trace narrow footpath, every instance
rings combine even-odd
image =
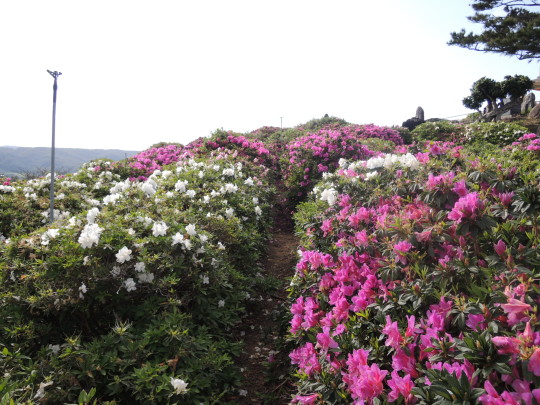
[[[267,288],[248,310],[248,316],[244,319],[242,327],[245,341],[244,351],[240,358],[239,362],[243,370],[244,382],[244,389],[238,403],[242,405],[253,404],[288,404],[290,400],[291,384],[287,377],[288,371],[287,353],[279,349],[284,333],[286,333],[285,314],[288,309],[285,305],[287,294],[286,290],[294,271],[298,241],[294,234],[292,217],[283,213],[287,212],[284,207],[276,207],[274,216],[275,222],[270,238],[266,256],[263,260],[263,270],[264,276],[269,276],[275,279],[275,283]]]

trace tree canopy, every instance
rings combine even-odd
[[[502,100],[506,97],[509,97],[513,100],[517,100],[524,96],[532,87],[532,83],[531,79],[523,75],[516,75],[512,76],[506,75],[503,81],[499,82],[489,78],[484,77],[474,82],[471,88],[471,94],[463,99],[463,105],[468,108],[479,110],[485,101],[490,106],[496,110],[498,109],[497,100]]]
[[[467,33],[464,29],[458,32],[452,32],[448,45],[455,45],[477,51],[499,53],[510,56],[516,56],[521,60],[531,60],[540,58],[540,8],[540,0],[474,0],[471,5],[475,12],[473,16],[467,17],[471,22],[483,24],[483,31],[478,34],[471,32]]]

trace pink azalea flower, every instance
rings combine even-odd
[[[409,344],[408,348],[411,355],[408,355],[404,349],[400,348],[398,349],[392,358],[392,368],[396,371],[405,371],[409,375],[410,375],[414,378],[420,376],[416,368],[416,360],[413,354],[415,346],[414,344]]]
[[[362,401],[371,401],[382,393],[384,389],[383,384],[384,379],[389,372],[385,370],[381,370],[377,364],[372,364],[370,367],[368,366],[363,367],[361,373],[357,375],[349,375],[351,374],[344,375],[344,380],[349,387],[353,399],[358,399]]]
[[[427,231],[419,232],[414,232],[414,234],[418,242],[427,242],[431,240],[431,235],[432,231],[430,230],[425,230]]]
[[[412,393],[412,388],[414,388],[414,384],[411,380],[411,375],[408,374],[404,377],[400,377],[396,371],[392,371],[391,375],[391,379],[386,382],[391,389],[391,390],[388,394],[388,402],[393,402],[397,400],[402,396],[405,400],[405,404],[412,404],[416,403],[416,397]]]
[[[533,308],[530,305],[523,302],[514,298],[509,298],[507,303],[500,305],[503,309],[508,315],[508,325],[513,326],[520,322],[524,320],[528,320],[530,319],[523,314]]]
[[[503,240],[499,240],[496,245],[495,243],[494,245],[494,249],[498,256],[502,257],[506,256],[506,251],[507,247],[504,241]]]
[[[478,198],[478,193],[474,192],[475,193],[470,193],[460,198],[454,205],[452,211],[448,214],[448,218],[457,222],[458,223],[462,222],[463,219],[476,219],[480,211],[483,209],[484,205],[482,201]]]
[[[393,250],[396,255],[396,262],[400,262],[404,265],[408,264],[407,263],[407,260],[405,256],[404,257],[404,253],[409,252],[412,247],[412,245],[407,241],[401,241],[399,242],[393,246]]]
[[[388,314],[386,317],[386,326],[383,328],[382,333],[388,336],[385,343],[386,346],[390,346],[396,349],[398,349],[403,341],[403,338],[400,334],[397,321],[392,323],[390,316]]]
[[[455,184],[453,190],[455,192],[461,197],[465,196],[468,193],[465,180],[463,180],[456,183]]]
[[[497,348],[500,354],[520,354],[520,349],[519,347],[521,343],[520,339],[511,337],[496,336],[492,338],[492,341]]]
[[[348,359],[346,363],[348,367],[349,373],[358,373],[362,370],[363,366],[367,366],[367,360],[369,353],[369,351],[362,349],[355,349],[348,355]]]
[[[331,349],[337,348],[339,347],[338,343],[334,340],[332,338],[330,335],[329,331],[330,327],[323,327],[323,332],[318,334],[317,335],[317,343],[316,347],[319,347],[326,351],[330,348]]]
[[[305,396],[297,395],[296,395],[292,402],[294,403],[298,403],[304,405],[311,405],[315,403],[319,396],[318,394],[313,394]]]
[[[324,220],[320,229],[324,232],[323,236],[327,236],[327,234],[333,230],[332,225],[332,221],[331,219],[327,219],[325,220]]]
[[[484,315],[482,314],[469,314],[466,323],[465,321],[466,326],[467,326],[473,330],[478,331],[478,330],[482,331],[486,328],[486,324]]]
[[[540,376],[540,347],[535,347],[533,353],[529,359],[528,370],[534,374],[536,376]]]
[[[310,376],[315,372],[321,372],[321,366],[319,363],[316,351],[312,343],[308,342],[303,346],[296,349],[291,352],[289,356],[291,359],[292,364],[298,364],[301,371]]]

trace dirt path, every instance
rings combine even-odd
[[[243,395],[239,399],[239,404],[288,404],[290,400],[290,384],[286,377],[288,371],[285,366],[273,368],[270,380],[268,362],[287,354],[279,352],[279,343],[284,332],[283,321],[283,312],[287,310],[283,305],[287,297],[286,289],[293,273],[296,262],[296,251],[298,242],[294,234],[291,218],[276,212],[276,223],[273,229],[266,256],[263,261],[263,273],[276,279],[276,285],[263,292],[248,310],[248,315],[243,322],[242,328],[245,333],[245,348],[239,362],[242,368],[245,381]]]

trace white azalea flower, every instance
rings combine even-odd
[[[134,278],[129,278],[124,281],[124,285],[125,289],[129,292],[136,290],[136,282],[132,279]]]
[[[135,268],[134,266],[136,272],[144,272],[146,267],[144,262],[139,262],[135,264]]]
[[[166,230],[167,232],[168,226],[163,222],[155,222],[152,228],[153,236],[157,237],[158,236],[162,236],[166,235]]]
[[[117,254],[116,253],[117,262],[122,264],[123,263],[127,261],[131,260],[132,257],[131,256],[132,250],[129,249],[125,246],[121,248]]]
[[[184,380],[171,377],[171,385],[172,385],[174,389],[176,394],[178,394],[178,395],[187,393],[188,391],[187,386],[189,385]]]
[[[148,179],[146,182],[142,183],[141,188],[144,193],[148,196],[151,196],[155,194],[156,193],[156,189],[154,185],[156,185],[156,183],[152,181],[149,181],[152,179]]]
[[[197,233],[195,229],[195,225],[191,224],[188,224],[185,229],[188,234],[192,236],[196,235]]]
[[[181,233],[177,232],[176,234],[172,236],[172,244],[173,246],[180,243],[184,240],[184,236]]]
[[[139,282],[148,283],[152,283],[154,279],[154,274],[149,272],[146,272],[138,274],[137,275]]]
[[[234,169],[232,168],[227,168],[229,169],[224,169],[222,173],[223,173],[224,176],[234,176]]]
[[[188,181],[178,181],[175,185],[175,190],[181,193],[185,192],[186,191],[186,187],[188,183]]]
[[[331,188],[330,189],[326,189],[321,192],[321,194],[320,199],[323,201],[327,201],[330,206],[332,206],[337,200],[337,192],[335,189]]]
[[[86,224],[77,242],[84,248],[91,248],[94,244],[97,245],[99,241],[99,238],[103,230],[96,224]]]

